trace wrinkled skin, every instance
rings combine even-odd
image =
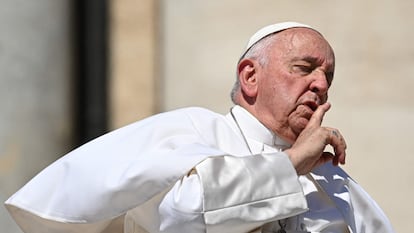
[[[305,174],[322,163],[332,160],[334,164],[345,163],[345,151],[346,145],[344,139],[337,129],[320,126],[324,115],[331,105],[327,103],[329,88],[333,79],[335,60],[333,50],[325,39],[316,31],[306,28],[291,28],[276,34],[270,48],[266,50],[267,62],[261,65],[257,60],[247,58],[240,61],[238,68],[241,89],[240,104],[250,112],[268,128],[293,146],[286,151],[299,174]],[[323,152],[327,144],[333,146],[335,154]]]

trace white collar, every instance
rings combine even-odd
[[[290,145],[267,128],[256,118],[249,112],[245,109],[238,105],[235,105],[231,110],[230,114],[234,116],[236,123],[239,127],[245,137],[249,146],[253,146],[248,143],[252,140],[259,142],[271,147],[276,148],[279,150],[283,150],[291,146]]]

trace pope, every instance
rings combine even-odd
[[[231,94],[234,105],[227,115],[221,115],[203,108],[193,107],[180,109],[155,115],[104,135],[76,149],[55,162],[42,171],[4,203],[8,210],[22,230],[27,233],[71,233],[76,232],[99,233],[115,232],[140,233],[148,232],[191,233],[257,232],[390,233],[394,232],[389,221],[379,206],[340,166],[346,162],[346,142],[338,128],[322,125],[324,115],[329,109],[328,92],[334,78],[335,58],[333,50],[321,33],[307,25],[294,22],[284,22],[263,27],[251,37],[237,64],[237,78]],[[334,152],[326,152],[326,146],[331,146]]]

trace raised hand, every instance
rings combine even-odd
[[[304,130],[300,134],[291,148],[285,151],[288,155],[292,163],[296,170],[298,175],[303,175],[309,173],[313,168],[331,160],[334,165],[345,164],[346,151],[346,142],[338,130],[330,127],[322,127],[321,124],[324,116],[330,107],[330,103],[326,103],[319,106],[313,114]],[[324,150],[327,145],[331,145],[334,149],[334,153],[326,152]]]

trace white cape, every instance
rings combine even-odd
[[[249,154],[239,130],[223,116],[200,108],[188,108],[157,115],[119,129],[96,139],[62,157],[40,173],[16,193],[6,201],[6,206],[15,220],[25,233],[66,232],[100,233],[111,227],[116,219],[121,221],[119,228],[111,232],[122,232],[122,217],[129,211],[142,205],[155,196],[167,190],[178,180],[203,160],[211,156],[234,155],[240,156]],[[348,222],[353,232],[364,233],[394,232],[387,219],[381,210],[367,194],[339,168],[324,170],[324,165],[319,171],[328,178],[321,184],[327,193],[340,202],[345,201],[351,212]],[[349,198],[343,200],[335,194],[349,191]],[[342,180],[335,185],[338,179]]]

